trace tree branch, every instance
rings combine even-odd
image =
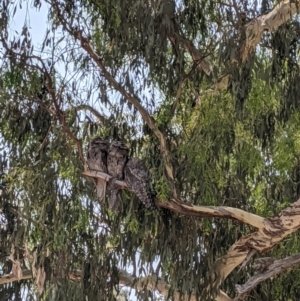
[[[172,199],[163,201],[156,201],[156,205],[160,207],[166,208],[178,213],[191,216],[206,217],[211,217],[226,218],[236,220],[243,223],[248,224],[252,226],[261,230],[265,229],[265,221],[266,219],[254,214],[241,210],[241,209],[222,206],[221,207],[209,206],[196,206],[185,203],[173,198]],[[108,181],[111,177],[110,175],[100,172],[89,171],[85,171],[82,175],[94,178],[99,178]],[[126,182],[120,181],[116,181],[116,184],[123,188],[127,188]]]
[[[181,33],[179,28],[176,23],[175,18],[175,9],[176,5],[174,0],[164,0],[162,1],[154,1],[152,4],[154,12],[163,9],[163,11],[159,13],[163,13],[165,17],[169,18],[169,25],[164,27],[170,41],[174,45],[181,45],[191,56],[195,65],[199,68],[199,67],[209,76],[212,71],[212,66],[205,60],[205,56],[200,53],[196,48],[193,43],[193,42],[188,39]]]
[[[48,91],[50,95],[55,108],[56,114],[57,117],[64,131],[75,143],[77,145],[78,153],[83,165],[85,165],[85,159],[83,153],[81,140],[76,137],[69,128],[66,123],[64,113],[61,109],[58,103],[52,78],[47,69],[43,61],[40,57],[36,56],[31,56],[27,58],[33,58],[37,60],[42,64],[43,68],[40,68],[40,71],[45,75],[46,79],[46,86]]]
[[[300,228],[300,199],[299,199],[291,205],[280,212],[277,216],[265,219],[264,222],[265,227],[262,229],[251,234],[241,238],[233,245],[231,247],[227,253],[223,258],[216,261],[213,266],[212,271],[221,277],[217,286],[218,286],[223,282],[234,269],[242,263],[253,249],[260,253],[262,253],[270,250],[287,236]]]
[[[240,300],[242,297],[244,295],[250,291],[254,288],[260,283],[271,278],[275,277],[275,276],[285,272],[286,271],[295,267],[300,264],[300,253],[298,253],[298,254],[290,256],[286,258],[278,260],[275,260],[272,264],[268,266],[266,270],[262,273],[257,274],[249,279],[245,284],[241,285],[236,285],[236,289],[239,294],[235,300]]]
[[[0,276],[0,285],[6,284],[9,283],[16,281],[31,279],[33,278],[32,272],[29,270],[23,270],[20,278],[17,277],[13,274],[7,274]]]
[[[193,60],[197,65],[199,67],[209,76],[211,74],[212,70],[212,66],[210,66],[208,62],[207,62],[202,54],[197,50],[192,41],[189,40],[183,36],[178,33],[175,32],[174,28],[172,28],[172,30],[168,36],[170,41],[175,45],[176,41],[190,54]]]
[[[244,63],[254,49],[260,41],[265,31],[273,32],[280,26],[291,19],[293,15],[299,12],[299,7],[300,1],[291,2],[290,0],[285,0],[277,5],[272,11],[265,15],[262,15],[252,20],[245,25],[245,29],[246,37],[240,55]],[[172,43],[178,42],[190,55],[194,62],[199,62],[198,66],[208,75],[210,75],[212,68],[206,60],[205,62],[204,56],[197,50],[192,41],[189,40],[176,31],[173,25],[170,32],[169,38]],[[217,90],[223,90],[227,88],[229,77],[228,73],[219,78],[218,82],[214,85]]]
[[[262,38],[263,32],[268,31],[273,32],[280,26],[291,19],[293,15],[299,12],[299,8],[300,0],[294,2],[294,3],[289,0],[285,0],[277,5],[272,11],[265,15],[260,16],[256,18],[249,22],[246,26],[246,37],[244,46],[241,52],[241,57],[244,62],[250,54],[255,48]]]
[[[89,105],[85,104],[81,104],[83,105],[79,105],[74,108],[77,112],[83,110],[87,110],[91,112],[98,120],[100,123],[104,124],[106,122],[106,118],[102,115],[95,109]]]

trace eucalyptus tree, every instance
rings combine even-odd
[[[4,0],[1,5],[1,93],[0,97],[1,153],[0,159],[1,241],[1,258],[0,295],[5,300],[37,299],[50,300],[109,300],[128,296],[120,291],[123,286],[134,288],[139,299],[157,298],[159,294],[170,300],[299,300],[298,231],[300,226],[299,197],[300,142],[299,111],[299,40],[298,1],[274,3],[264,0],[259,8],[256,2],[240,1],[106,0],[59,1],[55,0],[13,2]],[[94,179],[99,178],[109,181],[110,175],[88,171],[86,167],[85,154],[88,144],[95,136],[127,141],[132,156],[142,158],[151,173],[151,184],[156,196],[157,211],[149,213],[127,188],[124,182],[117,182],[123,187],[120,211],[116,213],[97,202]],[[45,37],[38,45],[33,42],[35,32],[30,23],[30,16],[34,9],[47,11]],[[15,15],[26,6],[27,16],[20,32],[11,30]]]

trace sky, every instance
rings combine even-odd
[[[17,9],[15,15],[12,20],[10,28],[12,30],[16,30],[20,32],[25,22],[29,25],[29,29],[31,33],[32,37],[33,44],[40,46],[41,42],[45,36],[46,31],[47,27],[47,21],[46,23],[47,17],[48,9],[45,3],[43,3],[39,11],[33,7],[29,6],[24,2],[22,2],[22,9]]]

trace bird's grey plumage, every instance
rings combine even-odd
[[[154,198],[151,192],[150,187],[150,176],[148,170],[144,164],[143,161],[137,158],[132,158],[128,160],[128,161],[124,169],[124,179],[130,190],[135,193],[135,194],[139,199],[147,208],[152,209],[156,209]]]
[[[87,153],[87,162],[88,166],[91,171],[98,171],[102,172],[107,173],[107,159],[109,146],[109,142],[103,138],[97,137],[91,141],[90,146]],[[106,189],[107,182],[103,179],[96,178],[98,179],[95,179],[97,194],[98,198],[101,203],[105,199]]]
[[[118,208],[118,204],[117,200],[120,189],[115,183],[116,180],[124,180],[124,167],[128,160],[129,149],[126,144],[120,141],[113,141],[109,147],[107,165],[108,169],[108,173],[112,176],[112,180],[110,182],[108,186],[110,191],[110,198],[109,205],[112,210],[116,211]]]

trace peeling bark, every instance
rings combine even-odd
[[[297,267],[300,263],[300,253],[297,254],[283,259],[273,261],[273,263],[268,266],[264,272],[257,274],[249,279],[245,284],[241,285],[236,285],[236,289],[240,296],[236,297],[239,298],[237,300],[241,299],[241,296],[249,292],[254,288],[260,283],[271,278],[275,277],[275,276],[285,272],[290,269]]]
[[[300,228],[300,198],[296,202],[283,210],[275,217],[265,219],[265,228],[253,233],[238,240],[229,250],[223,259],[216,260],[212,270],[221,277],[218,284],[216,282],[217,288],[225,280],[234,269],[242,263],[253,249],[260,253],[263,253],[268,251],[290,234],[296,231]]]
[[[274,32],[278,27],[290,20],[291,20],[292,16],[299,12],[299,5],[300,1],[296,1],[293,3],[289,0],[285,0],[277,5],[272,11],[265,15],[260,16],[256,18],[249,22],[246,26],[246,38],[244,46],[241,55],[242,60],[245,61],[249,55],[255,48],[262,38],[263,33],[266,31]]]

